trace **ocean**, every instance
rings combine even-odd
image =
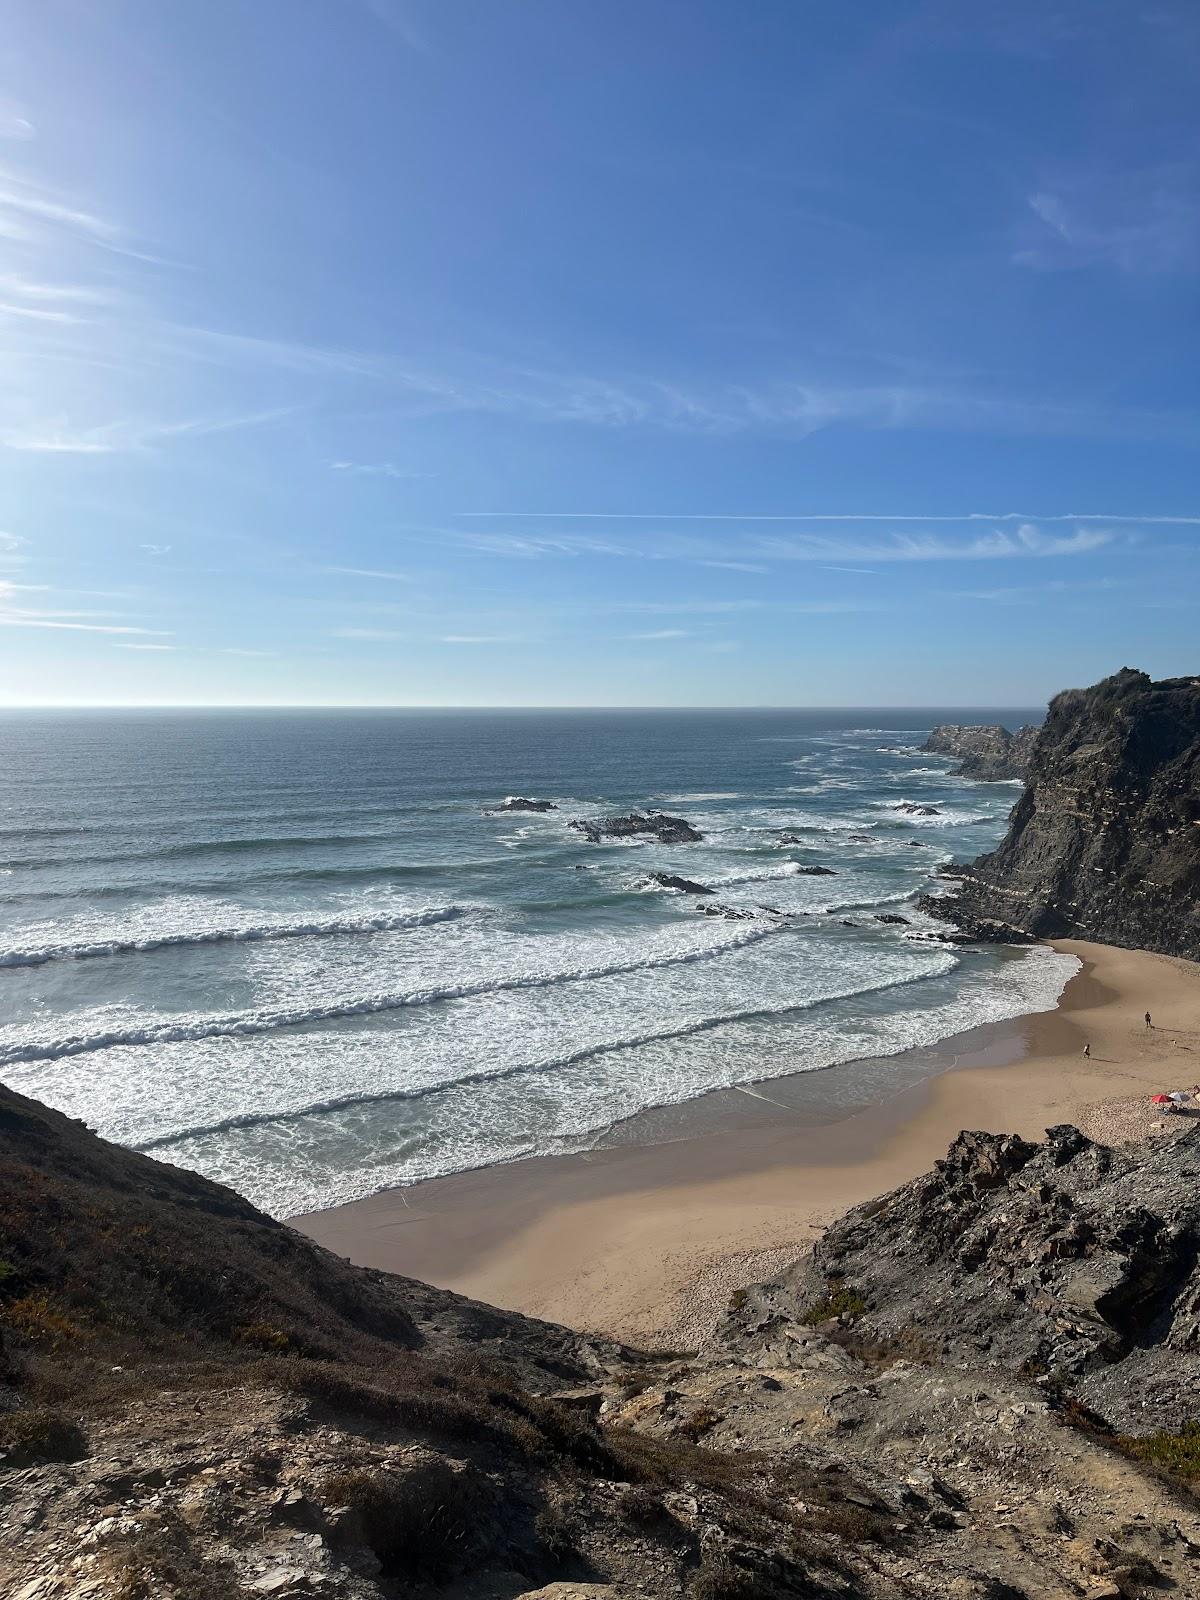
[[[712,1090],[898,1053],[987,1021],[1052,1007],[1075,964],[1043,948],[1011,953],[921,943],[928,920],[911,906],[946,861],[968,859],[998,841],[1019,787],[962,782],[919,747],[934,721],[1037,721],[1039,711],[932,710],[11,712],[0,714],[0,1078],[120,1142],[224,1181],[279,1217],[320,1208],[391,1186],[528,1155],[585,1149],[643,1109],[680,1104]],[[694,824],[702,843],[589,842],[567,823],[633,808],[661,808]],[[648,884],[649,872],[678,873],[717,891],[705,900]],[[551,799],[559,809],[543,814],[496,813],[506,795]],[[749,917],[703,914],[714,901]],[[898,810],[904,801],[935,808],[934,816]]]

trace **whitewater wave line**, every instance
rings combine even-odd
[[[246,836],[180,842],[142,851],[133,850],[49,857],[10,857],[4,864],[29,869],[143,862],[147,861],[184,859],[212,855],[249,853],[257,850],[346,847],[389,844],[405,835],[395,829],[366,834],[314,834]]]
[[[213,1017],[192,1023],[170,1023],[12,1046],[0,1048],[0,1065],[6,1066],[72,1057],[118,1047],[183,1042],[222,1037],[248,1037],[313,1023],[377,1014],[455,999],[472,998],[487,994],[590,981],[643,970],[654,970],[715,958],[781,932],[787,924],[776,922],[740,933],[714,945],[635,962],[621,962],[570,971],[532,973],[482,983],[453,985],[374,996],[299,1010],[283,1010],[244,1016]]]
[[[48,899],[107,898],[122,896],[144,896],[151,893],[226,891],[232,886],[285,882],[327,882],[376,879],[442,877],[508,865],[507,858],[489,858],[475,861],[380,864],[365,864],[343,867],[282,868],[255,872],[232,872],[220,877],[204,879],[183,878],[137,879],[121,884],[80,885],[58,889],[19,890],[0,896],[0,902],[11,903]]]
[[[332,918],[305,923],[280,923],[218,928],[123,939],[98,940],[0,951],[0,969],[38,966],[59,960],[79,960],[157,951],[170,948],[339,935],[366,935],[414,928],[457,919],[466,914],[466,907],[448,906],[401,914],[386,914],[355,918]]]
[[[781,1018],[826,1004],[898,988],[926,979],[945,975],[959,964],[957,957],[947,954],[936,970],[912,973],[884,982],[869,984],[776,1007],[757,1007],[711,1015],[671,1029],[597,1043],[557,1057],[489,1070],[484,1069],[447,1081],[408,1088],[344,1095],[285,1111],[250,1112],[155,1137],[133,1147],[143,1151],[180,1143],[189,1139],[273,1123],[297,1121],[309,1116],[325,1115],[363,1105],[421,1100],[440,1094],[526,1075],[538,1075],[565,1069],[596,1057],[688,1037],[738,1023]]]

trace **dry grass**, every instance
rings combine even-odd
[[[66,1308],[50,1294],[44,1291],[24,1295],[0,1306],[0,1319],[19,1336],[32,1342],[47,1341],[54,1342],[78,1337],[82,1331],[78,1322],[69,1315]]]

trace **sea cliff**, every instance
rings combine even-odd
[[[1067,690],[1054,698],[1028,758],[1025,787],[1000,847],[953,874],[960,880],[954,894],[925,900],[927,910],[985,938],[1076,937],[1196,959],[1200,954],[1200,679],[1189,677],[1153,682],[1145,673],[1127,668],[1086,690]]]

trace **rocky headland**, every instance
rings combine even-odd
[[[548,1600],[1077,1600],[1196,1593],[1200,1577],[1200,1516],[1185,1484],[1200,1472],[1190,1419],[1196,1387],[1200,1170],[1195,1134],[1147,1150],[1111,1151],[1061,1127],[1045,1143],[964,1133],[935,1172],[847,1215],[802,1265],[733,1296],[712,1334],[690,1354],[639,1352],[344,1262],[211,1182],[110,1145],[56,1113],[0,1088],[1,1329],[0,1528],[6,1596],[27,1600],[248,1600],[265,1595],[346,1600],[394,1600],[398,1595],[503,1600],[536,1593]]]
[[[1125,669],[1089,689],[1065,691],[1054,699],[1029,756],[1025,791],[1012,812],[1007,835],[996,850],[953,872],[958,885],[950,895],[927,897],[922,908],[982,938],[1014,942],[1037,937],[1071,936],[1195,959],[1200,957],[1200,678],[1181,678],[1154,682],[1143,672]]]
[[[1014,733],[1001,725],[938,725],[921,748],[923,752],[958,757],[957,776],[988,782],[1005,781],[1024,778],[1038,730],[1035,726],[1025,725]]]

